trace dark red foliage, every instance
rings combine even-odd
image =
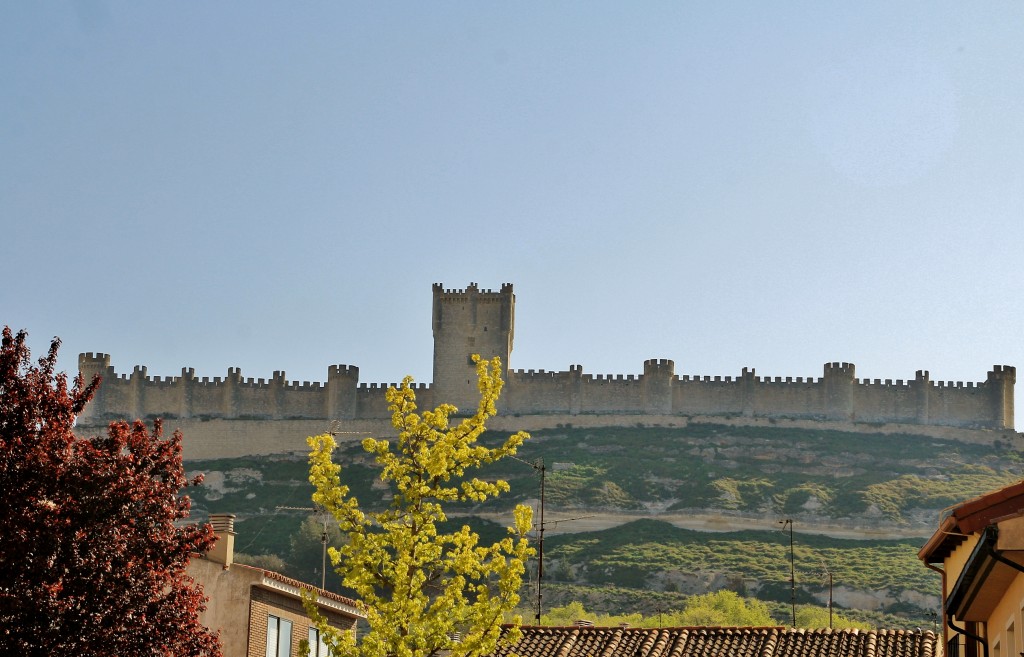
[[[191,501],[179,493],[188,484],[182,467],[180,433],[163,440],[159,421],[151,433],[143,422],[111,424],[106,437],[82,438],[73,435],[74,418],[91,398],[99,380],[84,385],[78,377],[69,389],[66,375],[55,371],[59,340],[54,340],[46,357],[32,365],[24,331],[15,335],[5,326],[0,347],[0,654],[99,656],[129,655],[220,656],[219,639],[200,624],[197,616],[205,604],[201,588],[185,574],[191,552],[205,552],[215,540],[209,525],[187,524]]]

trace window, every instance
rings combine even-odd
[[[273,615],[268,615],[267,642],[266,657],[291,657],[292,622]]]
[[[330,657],[327,648],[319,629],[310,626],[308,636],[308,640],[310,652],[309,657]]]
[[[1006,650],[1008,655],[1012,655],[1016,654],[1016,635],[1015,624],[1012,620],[1006,628],[1005,641]]]

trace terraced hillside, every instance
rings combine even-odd
[[[778,602],[789,601],[788,535],[778,531],[778,519],[793,519],[799,599],[820,604],[828,595],[822,572],[833,573],[835,604],[855,611],[909,614],[907,622],[921,624],[937,603],[938,578],[916,561],[916,550],[935,527],[941,508],[1023,477],[1023,455],[1001,444],[977,445],[911,435],[854,434],[835,431],[693,424],[683,428],[644,427],[588,429],[565,427],[536,433],[520,452],[521,461],[507,460],[490,468],[486,476],[509,479],[514,491],[493,506],[464,506],[457,511],[485,531],[494,531],[513,503],[539,499],[539,472],[530,463],[545,463],[546,530],[545,581],[551,602],[598,593],[587,608],[623,614],[661,594],[664,605],[685,595],[724,587]],[[298,554],[291,543],[304,514],[275,509],[310,505],[304,453],[271,457],[189,462],[190,471],[207,473],[206,484],[193,494],[197,512],[233,512],[239,515],[238,549],[251,553]],[[386,505],[388,491],[375,485],[375,467],[356,440],[344,444],[338,455],[346,481],[365,505]],[[301,565],[287,564],[301,575]]]

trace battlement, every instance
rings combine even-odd
[[[1015,383],[1015,377],[1016,367],[1005,365],[995,365],[988,375],[987,379],[990,381],[1006,381],[1011,383]]]
[[[669,359],[649,359],[644,362],[644,375],[650,377],[670,377],[674,376],[674,370],[675,362]]]
[[[509,374],[519,379],[529,378],[532,379],[537,379],[563,377],[568,375],[572,372],[564,372],[548,371],[541,369],[536,371],[532,369],[526,370],[520,369],[518,370],[510,371]]]
[[[328,372],[329,379],[331,377],[354,377],[358,378],[359,370],[358,366],[344,365],[339,364],[330,366],[329,365]]]
[[[824,364],[824,370],[825,376],[834,375],[840,375],[851,378],[855,376],[855,365],[844,362],[833,362]]]
[[[509,283],[504,283],[498,292],[490,289],[480,289],[475,282],[471,282],[465,289],[451,288],[453,289],[446,288],[440,283],[433,283],[433,290],[436,295],[440,295],[446,300],[462,300],[467,299],[471,295],[476,295],[481,296],[485,295],[499,297],[497,296],[509,295],[513,293],[513,284]]]
[[[358,391],[363,393],[368,392],[380,392],[382,393],[390,388],[400,388],[402,383],[363,383],[358,386]],[[417,391],[425,391],[430,388],[430,384],[414,382],[410,384],[410,389]]]
[[[624,381],[629,382],[638,380],[636,375],[608,374],[584,374],[582,378],[584,381],[605,382],[611,382],[615,381],[620,382]]]
[[[754,376],[754,381],[758,383],[762,383],[766,385],[787,385],[798,384],[803,385],[816,383],[815,379],[808,377],[805,381],[805,377],[795,377],[789,376],[783,377],[779,376],[773,377],[764,377]],[[746,368],[744,368],[744,372],[746,372]],[[753,373],[754,369],[750,371]]]
[[[897,387],[905,388],[909,386],[911,382],[900,379],[895,380],[889,379],[882,380],[878,379],[871,380],[869,379],[864,379],[862,380],[856,380],[855,383],[861,386],[886,387],[892,388]]]
[[[745,377],[738,377],[734,379],[734,376],[724,375],[726,376],[718,375],[713,376],[709,375],[682,375],[676,378],[681,382],[700,383],[731,383],[742,380]],[[797,377],[797,383],[803,383],[803,377]],[[755,381],[761,380],[755,377]],[[743,372],[747,372],[746,367]]]

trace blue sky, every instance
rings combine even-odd
[[[587,373],[640,373],[646,357],[673,358],[679,374],[736,375],[745,365],[766,376],[820,376],[825,361],[854,361],[859,377],[905,379],[926,368],[935,380],[981,381],[992,364],[1024,365],[1021,249],[1024,235],[1024,3],[962,3],[462,3],[230,2],[181,4],[95,1],[2,4],[0,15],[0,323],[27,329],[39,354],[54,334],[64,339],[62,364],[74,370],[79,351],[107,351],[119,373],[143,364],[162,377],[193,366],[198,376],[223,376],[231,365],[256,378],[284,369],[291,380],[325,380],[329,364],[357,364],[364,382],[431,379],[430,284],[494,288],[512,281],[518,297],[513,368],[563,370],[578,362]]]

